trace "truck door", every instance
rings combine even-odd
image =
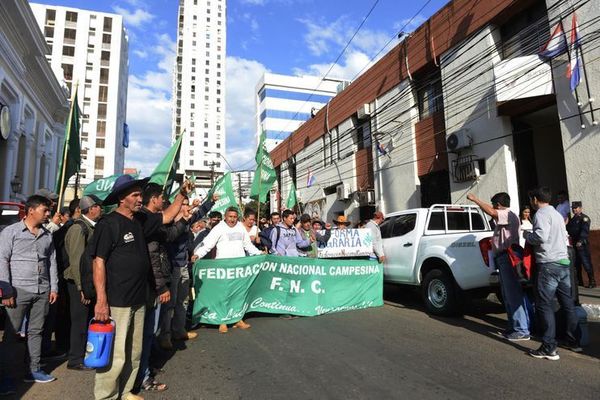
[[[418,245],[418,240],[416,227],[417,217],[417,213],[407,213],[392,218],[387,226],[382,226],[382,236],[384,239],[384,249],[386,257],[386,263],[384,271],[387,280],[398,282],[412,282],[415,257]]]

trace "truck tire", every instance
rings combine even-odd
[[[451,275],[446,271],[442,269],[433,269],[426,274],[422,284],[422,294],[424,302],[428,312],[435,315],[448,316],[454,316],[459,315],[461,311],[460,290],[455,283]]]

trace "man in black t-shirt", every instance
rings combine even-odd
[[[94,311],[96,321],[115,321],[115,330],[111,360],[108,366],[96,370],[94,393],[96,399],[142,399],[131,393],[137,376],[142,348],[143,329],[148,286],[154,279],[150,263],[146,239],[157,231],[163,224],[170,223],[177,214],[191,187],[191,182],[184,183],[173,204],[161,214],[147,214],[139,213],[142,203],[142,190],[149,179],[135,180],[130,175],[123,175],[116,180],[111,193],[104,201],[104,205],[118,204],[117,209],[98,222],[92,240],[93,272],[94,285],[97,295],[97,301]]]

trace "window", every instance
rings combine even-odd
[[[104,32],[108,32],[112,31],[112,18],[108,17],[105,17],[104,19],[103,28]]]
[[[102,41],[103,44],[110,44],[111,42],[111,35],[109,34],[103,34]]]
[[[217,149],[220,149],[221,148],[221,144],[219,143],[217,143],[216,146]]]
[[[106,121],[97,121],[97,127],[96,136],[100,137],[104,137],[106,133]]]
[[[208,142],[204,142],[204,147],[208,147]]]
[[[64,43],[67,44],[75,44],[76,35],[76,31],[75,29],[65,28],[64,31]]]
[[[108,86],[101,86],[99,87],[98,100],[100,102],[107,102],[108,96]]]
[[[73,57],[75,53],[75,47],[69,46],[64,46],[63,49],[63,53],[61,53],[65,56],[68,56]]]
[[[98,156],[96,156],[95,159],[95,169],[98,170],[103,170],[104,168],[104,157]]]
[[[64,73],[64,79],[67,81],[71,81],[73,77],[73,65],[71,64],[62,64],[62,68]]]
[[[48,26],[44,28],[44,34],[46,38],[52,38],[54,35],[54,27],[48,27]]]
[[[104,119],[106,118],[107,110],[107,104],[101,103],[99,103],[98,106],[98,118]]]
[[[108,51],[102,51],[101,54],[101,65],[104,66],[109,66],[110,62],[110,52]]]
[[[77,12],[67,11],[66,14],[66,21],[69,22],[77,22]]]
[[[101,68],[100,73],[100,83],[103,84],[108,84],[109,73],[109,69],[105,68]]]
[[[441,79],[435,79],[434,81],[426,84],[417,92],[419,107],[419,115],[421,120],[426,118],[439,111],[443,111],[443,101],[442,92]]]
[[[456,211],[448,210],[447,214],[448,222],[448,231],[469,231],[470,227],[469,215],[471,216],[472,222],[471,220],[473,230],[485,230],[485,223],[481,214],[474,212],[467,212],[461,209]],[[431,214],[427,230],[436,230],[445,231],[444,212],[442,211],[433,211]]]
[[[190,146],[194,146],[194,141],[192,141],[194,140],[190,141]]]
[[[414,214],[410,214],[398,216],[393,222],[391,233],[391,237],[395,237],[402,236],[409,233],[415,229],[416,221],[416,213]]]
[[[46,25],[54,25],[54,24],[56,17],[56,10],[51,9],[47,9],[46,12]]]
[[[190,160],[189,163],[190,166],[193,166],[194,164],[194,160]]]
[[[96,148],[99,148],[104,149],[105,147],[105,139],[103,138],[97,138],[96,141]]]

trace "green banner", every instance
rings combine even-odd
[[[259,312],[305,316],[313,316],[336,312],[355,310],[383,305],[383,266],[375,261],[365,260],[328,260],[299,257],[287,257],[268,255],[214,260],[198,260],[194,265],[194,285],[196,296],[193,308],[193,319],[195,323],[221,324],[234,323],[242,319],[247,312]]]
[[[174,183],[176,172],[178,168],[183,134],[180,134],[170,149],[165,156],[159,163],[151,175],[149,182],[162,185],[165,193],[170,194]]]
[[[292,181],[290,188],[287,198],[286,202],[286,206],[288,209],[292,209],[297,205],[297,201],[296,190],[295,186]]]
[[[228,171],[220,178],[217,181],[213,187],[208,194],[208,198],[210,198],[215,194],[219,195],[219,200],[216,201],[211,210],[212,211],[217,211],[223,214],[227,208],[231,207],[235,207],[239,209],[233,189],[232,181],[230,172]]]

